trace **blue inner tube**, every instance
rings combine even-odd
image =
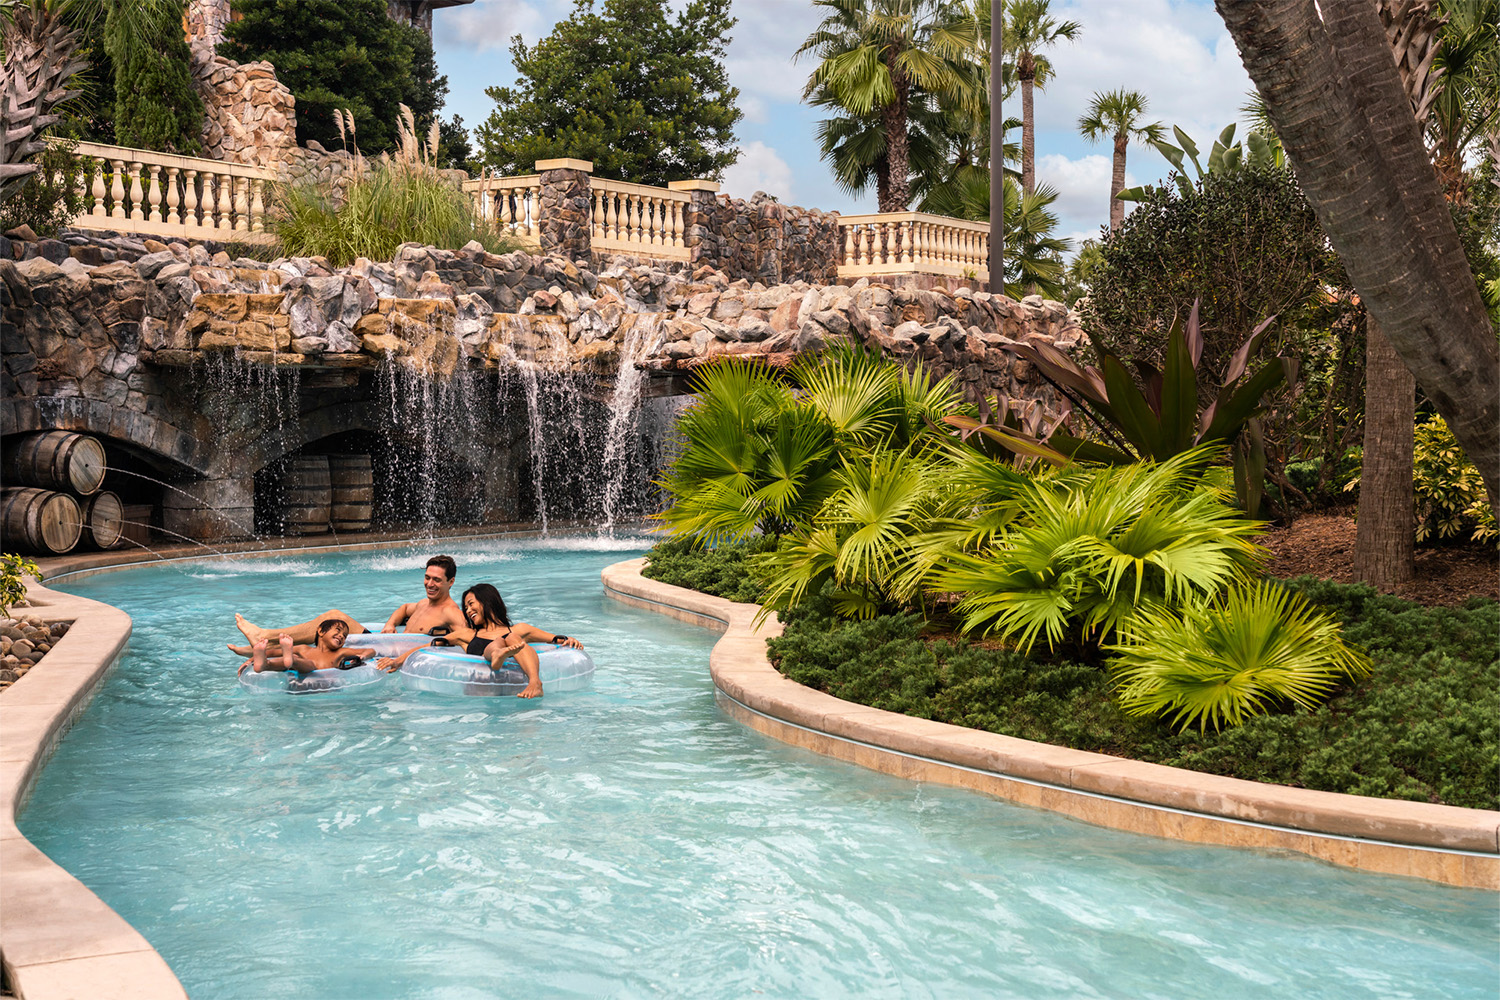
[[[253,694],[290,694],[294,695],[369,692],[385,687],[390,681],[389,674],[368,662],[344,670],[327,669],[301,673],[293,671],[266,671],[258,673],[247,667],[239,676],[239,684]]]
[[[526,688],[528,682],[525,674],[513,658],[502,662],[500,669],[494,669],[481,657],[468,655],[453,647],[423,648],[409,656],[399,671],[404,687],[446,695],[477,696],[515,695]],[[531,643],[538,655],[541,680],[545,694],[583,689],[591,684],[595,668],[593,661],[583,650],[547,643]]]

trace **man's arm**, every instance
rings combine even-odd
[[[413,608],[413,604],[407,603],[400,606],[390,617],[381,629],[381,633],[395,633],[400,625],[404,624],[409,618]]]

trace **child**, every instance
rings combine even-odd
[[[347,669],[374,655],[374,649],[360,648],[345,649],[343,644],[348,634],[348,625],[342,619],[328,618],[318,624],[314,646],[295,645],[289,635],[280,635],[280,656],[267,656],[267,640],[260,639],[251,644],[252,658],[240,666],[240,673],[252,665],[256,672],[273,671],[295,671],[301,673],[330,668]]]

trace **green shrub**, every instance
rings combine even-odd
[[[1368,651],[1374,669],[1368,678],[1336,693],[1313,711],[1298,708],[1254,718],[1224,732],[1173,731],[1160,720],[1128,717],[1113,699],[1108,677],[1101,667],[1066,659],[1040,660],[1011,651],[982,649],[965,641],[925,643],[920,617],[903,613],[854,622],[839,619],[826,592],[783,615],[785,635],[768,643],[771,657],[787,677],[853,702],[1013,736],[1217,774],[1331,791],[1494,809],[1500,806],[1500,663],[1500,604],[1476,598],[1461,608],[1424,608],[1369,589],[1304,578],[1288,585],[1341,620],[1345,642]]]
[[[90,158],[76,156],[77,140],[53,129],[54,138],[45,149],[32,158],[39,168],[12,197],[0,203],[0,233],[22,225],[28,225],[38,237],[52,238],[88,206],[90,200],[84,193],[88,185],[76,183],[78,177],[92,178],[93,162]]]
[[[760,600],[761,582],[753,568],[751,558],[759,554],[776,551],[778,539],[774,536],[758,536],[736,543],[727,543],[713,547],[696,547],[691,539],[676,539],[659,543],[647,553],[647,564],[641,575],[662,582],[695,590],[741,603],[752,603]]]
[[[42,575],[34,561],[28,560],[16,554],[0,554],[0,613],[9,614],[11,607],[25,599],[26,593],[22,577],[28,574],[40,583]]]
[[[1455,538],[1466,538],[1476,542],[1494,541],[1500,535],[1478,470],[1459,445],[1442,417],[1435,416],[1416,428],[1413,467],[1416,514],[1417,519],[1415,539],[1418,543]]]
[[[125,4],[111,4],[104,25],[104,45],[115,71],[113,86],[115,97],[113,124],[116,142],[123,146],[191,156],[200,156],[204,109],[192,77],[190,52],[183,32],[184,6],[183,0],[168,0],[129,12]]]

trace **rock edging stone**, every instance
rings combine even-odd
[[[757,604],[740,604],[642,577],[645,558],[610,565],[601,573],[606,594],[616,600],[725,632],[709,658],[717,699],[729,714],[757,731],[794,745],[889,774],[962,787],[1116,829],[1197,843],[1294,851],[1344,867],[1427,879],[1456,886],[1500,890],[1500,812],[1368,797],[1264,784],[1050,745],[898,714],[851,703],[800,685],[774,670],[766,656],[766,641],[782,632],[775,618],[756,628]]]

